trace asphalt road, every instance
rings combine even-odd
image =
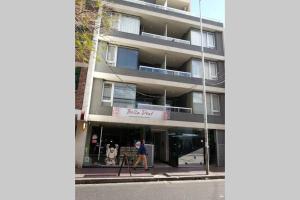
[[[196,180],[194,181],[170,181],[138,183],[126,183],[102,184],[80,185],[75,185],[76,195],[76,200],[223,200],[225,199],[224,190],[225,192],[224,184],[224,180]]]

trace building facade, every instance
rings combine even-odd
[[[119,165],[125,153],[134,159],[137,143],[142,137],[146,141],[149,165],[154,166],[161,163],[176,167],[204,165],[204,107],[202,78],[203,74],[203,67],[205,68],[208,130],[209,138],[209,163],[218,166],[224,166],[225,162],[225,61],[223,43],[223,24],[215,21],[204,19],[202,25],[203,30],[204,64],[202,62],[200,19],[190,13],[190,0],[112,0],[104,2],[105,6],[111,8],[112,30],[107,34],[102,34],[101,30],[94,35],[96,51],[92,55],[84,76],[84,92],[78,100],[79,113],[76,119],[76,167],[115,167]]]

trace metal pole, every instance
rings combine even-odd
[[[206,173],[208,176],[209,172],[209,151],[208,136],[207,117],[207,112],[206,93],[206,85],[205,78],[206,80],[205,73],[205,68],[204,57],[203,36],[202,21],[201,2],[201,0],[199,0],[199,4],[200,20],[200,25],[201,43],[202,62],[203,74],[202,82],[203,86],[203,91],[204,103],[203,101],[204,107],[204,124],[205,142],[205,157],[206,165],[205,163]]]
[[[100,138],[99,145],[98,158],[98,162],[100,158],[100,152],[101,148],[102,138],[103,126],[101,126]]]

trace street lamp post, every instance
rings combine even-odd
[[[202,0],[199,0],[199,4],[200,20],[200,27],[201,41],[201,45],[202,63],[203,74],[202,78],[203,90],[203,95],[204,103],[203,101],[204,107],[204,124],[205,142],[205,164],[206,173],[208,176],[209,172],[209,148],[208,135],[207,116],[206,90],[206,85],[205,78],[206,80],[205,73],[204,54],[204,50],[203,43],[204,45],[203,38],[202,20],[201,1]]]

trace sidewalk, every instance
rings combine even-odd
[[[142,168],[138,168],[135,170],[131,169],[131,177],[127,167],[122,169],[120,176],[118,174],[119,168],[78,168],[74,170],[76,171],[75,178],[75,184],[86,184],[113,183],[136,182],[161,181],[185,180],[218,179],[225,179],[225,175],[224,168],[220,168],[211,166],[209,175],[206,175],[204,167],[186,167],[182,168],[164,167],[160,167],[150,168],[150,170],[146,172]]]

